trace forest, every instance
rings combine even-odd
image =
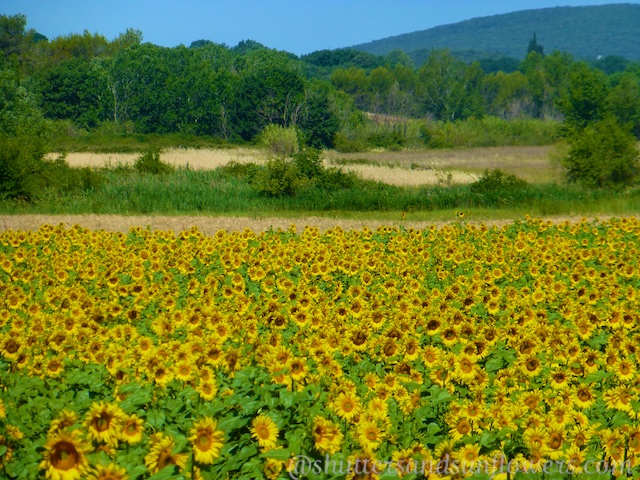
[[[299,128],[309,145],[324,148],[341,147],[348,150],[406,144],[412,134],[406,126],[411,118],[422,120],[416,136],[430,146],[430,131],[440,122],[454,122],[491,117],[504,120],[527,119],[560,122],[564,117],[562,105],[572,74],[585,64],[562,52],[544,53],[544,47],[529,38],[529,54],[515,68],[495,71],[496,63],[465,63],[447,50],[433,50],[418,68],[407,55],[398,50],[381,57],[350,49],[317,51],[301,57],[268,48],[250,39],[232,47],[205,40],[193,41],[190,46],[167,48],[143,42],[143,33],[131,28],[111,41],[97,33],[72,34],[49,40],[27,27],[27,18],[21,15],[0,17],[0,61],[4,82],[19,82],[46,118],[56,122],[59,131],[75,133],[103,128],[127,134],[182,134],[213,137],[228,142],[253,142],[268,124]],[[601,76],[607,87],[606,100],[615,115],[636,134],[640,135],[640,64],[612,57],[588,68]],[[537,141],[553,142],[553,137]],[[379,131],[381,122],[387,131]]]

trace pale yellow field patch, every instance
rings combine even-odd
[[[246,148],[232,148],[230,149],[171,149],[161,152],[160,159],[164,162],[179,167],[188,167],[194,169],[214,169],[232,162],[245,163],[255,163],[260,164],[266,162],[268,156],[263,150]],[[132,165],[141,154],[137,153],[107,153],[73,152],[67,154],[66,161],[73,167],[88,167],[99,168],[107,166]],[[48,158],[55,158],[54,155]]]
[[[550,158],[553,146],[538,147],[497,147],[468,149],[346,153],[327,151],[323,153],[324,165],[330,167],[338,167],[357,174],[362,178],[400,186],[467,184],[476,181],[485,170],[499,168],[531,182],[556,182],[560,177]],[[188,167],[194,169],[214,169],[233,162],[263,164],[274,156],[264,149],[236,147],[216,149],[169,149],[161,152],[161,160],[177,167]],[[67,154],[66,160],[71,166],[100,168],[105,166],[132,165],[141,153],[98,153],[83,152]]]
[[[429,169],[418,170],[382,165],[348,165],[341,167],[343,171],[355,173],[364,179],[382,182],[390,185],[403,186],[438,185],[446,185],[471,183],[477,180],[479,176],[475,174],[461,171],[449,170],[445,171],[441,170]]]

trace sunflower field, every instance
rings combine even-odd
[[[138,228],[122,233],[44,225],[38,230],[0,232],[0,478],[69,480],[336,478],[498,478],[637,478],[640,459],[640,294],[640,220],[620,219],[557,224],[528,218],[502,227],[460,223],[421,230],[394,227],[345,231],[337,227],[320,233],[319,229],[224,232],[205,237],[196,227],[179,233]]]

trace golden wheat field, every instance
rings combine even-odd
[[[134,226],[125,231],[45,224],[36,229],[6,229],[0,233],[0,472],[1,478],[71,480],[79,479],[358,478],[527,479],[636,477],[640,453],[638,346],[640,338],[639,220],[631,218],[553,222],[528,218],[499,225],[457,223],[430,227],[290,228],[205,232],[199,229],[159,230]]]
[[[500,147],[442,150],[425,150],[390,152],[342,153],[334,151],[323,152],[324,165],[328,167],[339,167],[346,171],[357,173],[362,178],[400,186],[465,184],[475,182],[485,170],[498,168],[517,175],[531,182],[554,182],[561,176],[550,159],[555,149],[550,146],[536,147]],[[231,162],[264,164],[271,157],[266,150],[257,148],[197,149],[172,148],[161,153],[162,161],[178,167],[187,167],[195,169],[215,169]],[[100,167],[132,164],[141,155],[133,153],[106,153],[73,152],[66,154],[66,161],[73,167]]]

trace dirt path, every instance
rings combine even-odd
[[[171,230],[178,232],[197,226],[203,234],[212,235],[220,230],[231,231],[243,231],[246,227],[258,233],[271,229],[287,229],[294,223],[299,233],[306,226],[315,226],[323,232],[338,225],[345,230],[360,229],[366,226],[372,229],[382,226],[403,226],[407,228],[424,229],[434,225],[439,228],[450,222],[411,221],[407,220],[390,221],[339,219],[319,217],[308,217],[296,219],[280,218],[224,217],[200,216],[130,216],[108,215],[0,215],[0,231],[11,230],[37,230],[42,224],[57,225],[62,223],[68,228],[76,224],[92,230],[120,231],[127,232],[131,227],[138,226],[155,230]],[[568,221],[574,223],[579,221],[584,217],[564,217],[551,217],[547,219],[557,223]],[[511,220],[489,220],[482,223],[488,226],[499,226],[511,223]],[[612,218],[612,216],[599,216],[600,221]]]

